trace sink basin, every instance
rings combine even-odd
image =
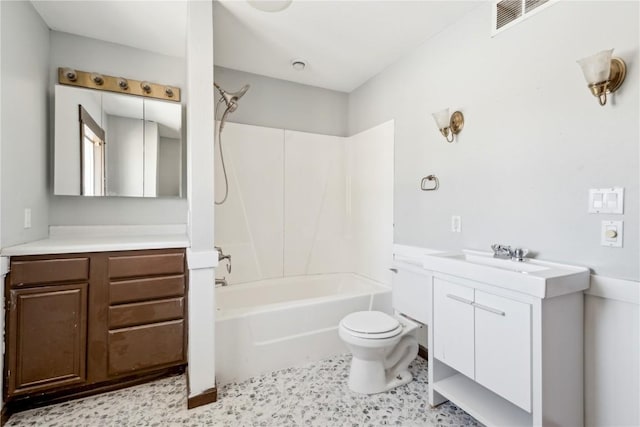
[[[517,272],[525,274],[531,272],[544,270],[550,267],[532,263],[534,262],[528,259],[522,262],[518,262],[507,259],[494,258],[492,255],[487,255],[483,254],[481,255],[468,252],[464,252],[463,254],[450,255],[454,258],[471,263]]]
[[[505,288],[541,298],[547,298],[584,290],[589,287],[589,270],[586,268],[533,259],[527,259],[523,262],[513,261],[509,259],[494,258],[491,252],[465,250],[461,252],[428,254],[423,257],[423,268],[437,273],[441,273]]]

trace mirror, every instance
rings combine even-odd
[[[148,197],[183,197],[184,147],[182,136],[182,119],[181,104],[121,94],[102,92],[81,88],[57,85],[55,91],[54,191],[55,195]]]

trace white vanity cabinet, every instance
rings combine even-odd
[[[439,254],[426,256],[422,266],[431,273],[432,305],[429,340],[429,403],[434,406],[450,400],[486,426],[583,426],[583,290],[589,287],[589,269],[535,260],[522,263],[494,258],[490,255],[464,252]]]
[[[434,347],[435,357],[466,376],[527,411],[531,411],[531,305],[481,291],[438,278],[434,278]]]
[[[397,312],[404,314],[425,325],[429,325],[431,318],[432,279],[428,272],[419,267],[406,262],[396,261],[392,270],[394,273],[392,281],[392,290],[393,306]]]

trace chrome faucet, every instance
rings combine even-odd
[[[226,268],[228,273],[230,274],[232,269],[231,262],[231,255],[229,254],[224,254],[224,253],[221,247],[215,246],[214,248],[218,253],[218,262],[220,262],[226,260],[228,261],[227,266]]]
[[[215,285],[216,287],[221,286],[227,286],[228,284],[228,283],[225,277],[220,279],[216,278],[215,281]]]
[[[509,259],[509,257],[512,261],[523,262],[526,260],[526,256],[528,252],[528,249],[518,248],[512,249],[511,246],[507,246],[499,244],[494,244],[490,246],[493,251],[493,256],[496,258]]]
[[[492,243],[491,248],[493,251],[493,256],[496,258],[505,258],[503,259],[511,258],[513,255],[512,247],[499,244],[493,244]]]

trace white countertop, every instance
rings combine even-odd
[[[113,251],[176,248],[185,248],[191,246],[186,231],[186,225],[172,225],[160,226],[85,226],[63,227],[50,227],[49,238],[4,248],[0,252],[0,256],[12,256],[52,254]]]

